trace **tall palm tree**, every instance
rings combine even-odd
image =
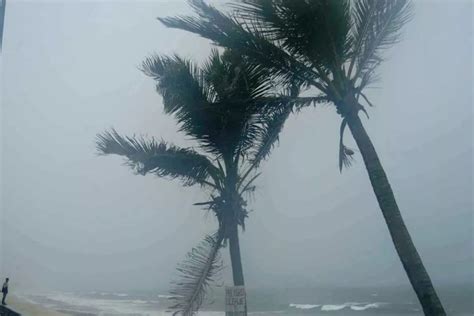
[[[176,304],[171,308],[176,314],[191,315],[201,306],[208,286],[220,268],[219,249],[228,241],[232,268],[233,281],[236,286],[244,286],[244,279],[239,242],[238,226],[245,228],[245,220],[248,214],[245,196],[255,190],[254,180],[260,175],[256,171],[261,162],[268,156],[286,119],[292,110],[286,97],[272,94],[272,87],[268,84],[267,73],[229,52],[220,55],[215,49],[202,68],[196,67],[193,63],[178,56],[156,56],[146,59],[142,70],[156,81],[157,90],[163,99],[165,113],[174,115],[180,127],[179,131],[192,138],[196,143],[196,148],[181,148],[163,141],[133,137],[122,136],[113,129],[98,135],[97,146],[99,153],[105,155],[115,154],[125,157],[127,164],[139,174],[150,174],[171,179],[180,179],[185,186],[199,185],[209,193],[209,201],[194,204],[203,206],[216,216],[218,224],[217,232],[206,237],[202,243],[188,254],[185,262],[178,266],[184,280],[176,282],[172,293]],[[269,106],[277,109],[268,111]]]
[[[354,151],[346,147],[343,142],[344,131],[348,126],[363,158],[372,186],[399,257],[426,315],[445,315],[445,312],[403,220],[393,192],[379,158],[359,116],[361,111],[367,114],[364,105],[372,105],[363,90],[376,79],[376,68],[382,61],[382,51],[399,41],[401,28],[411,18],[411,6],[409,0],[245,0],[233,3],[231,13],[222,12],[200,0],[190,0],[197,16],[159,18],[166,26],[190,31],[211,40],[217,45],[235,50],[257,66],[272,72],[274,79],[283,84],[298,81],[302,88],[316,88],[320,98],[333,105],[341,118],[339,160],[339,168],[350,165]]]

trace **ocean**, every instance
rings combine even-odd
[[[291,316],[304,315],[357,315],[361,316],[376,315],[394,316],[413,315],[423,315],[421,309],[412,292],[398,288],[364,288],[352,289],[344,288],[322,289],[298,288],[300,289],[249,289],[247,294],[249,315],[269,316],[274,315],[287,315]],[[66,314],[76,316],[152,316],[171,315],[165,311],[170,304],[169,296],[155,291],[143,292],[110,292],[93,291],[89,292],[59,292],[37,293],[23,293],[19,295],[22,299]],[[449,315],[459,316],[474,315],[472,286],[446,288],[441,291],[443,301]],[[219,316],[223,315],[224,288],[215,288],[209,294],[209,299],[198,316]]]

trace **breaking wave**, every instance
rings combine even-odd
[[[325,312],[332,311],[339,311],[348,308],[354,311],[364,311],[368,309],[375,309],[387,304],[388,303],[370,303],[348,302],[350,303],[338,304],[296,304],[292,303],[288,305],[290,307],[303,310],[307,310],[314,309],[320,307],[320,310]]]
[[[380,303],[369,303],[371,304],[361,305],[354,305],[350,306],[351,309],[355,311],[363,311],[368,309],[372,309],[381,307],[384,304]]]
[[[304,304],[289,304],[289,307],[294,307],[294,308],[306,310],[315,308],[320,306],[321,305]]]

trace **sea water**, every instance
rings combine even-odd
[[[249,315],[269,316],[274,315],[357,315],[361,316],[376,315],[394,316],[413,315],[423,315],[421,308],[414,295],[412,290],[408,288],[359,288],[355,289],[341,288],[305,288],[291,289],[248,289],[248,305]],[[63,292],[23,293],[19,295],[30,302],[74,316],[152,316],[171,315],[166,312],[169,306],[173,303],[170,296],[156,291],[141,292],[123,291],[117,292],[95,291],[87,292]],[[448,315],[474,315],[472,286],[446,288],[441,291],[443,302],[448,311]],[[208,294],[209,299],[203,306],[199,316],[224,316],[224,288],[215,288]]]

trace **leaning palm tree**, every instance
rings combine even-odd
[[[360,112],[368,114],[363,104],[373,106],[364,91],[376,78],[376,69],[382,61],[382,51],[399,41],[401,28],[411,18],[411,6],[409,0],[245,0],[233,3],[231,13],[222,12],[200,0],[189,1],[198,16],[159,18],[166,26],[185,30],[198,34],[220,46],[232,49],[248,59],[253,64],[272,73],[275,80],[284,85],[296,81],[302,89],[317,90],[320,98],[332,105],[341,117],[339,154],[339,169],[350,165],[355,152],[343,144],[344,131],[349,128],[363,158],[372,186],[399,257],[426,315],[445,315],[445,312],[403,220],[393,192],[379,158],[359,116]]]
[[[143,71],[157,82],[157,90],[163,99],[165,113],[173,115],[180,126],[179,130],[196,142],[196,148],[183,148],[152,138],[122,136],[113,129],[98,135],[97,146],[100,154],[107,155],[113,154],[125,157],[127,164],[139,174],[153,174],[157,176],[181,180],[184,186],[199,185],[209,193],[209,200],[195,204],[203,207],[213,213],[217,219],[218,228],[216,233],[205,237],[204,241],[189,253],[184,263],[177,267],[183,279],[175,283],[171,293],[176,303],[170,308],[175,314],[192,315],[197,311],[203,302],[207,288],[221,268],[218,250],[228,241],[234,285],[244,287],[244,277],[240,251],[238,227],[245,228],[245,220],[248,215],[245,196],[255,190],[254,180],[260,175],[256,171],[260,164],[269,154],[292,108],[284,104],[294,105],[285,97],[272,94],[273,88],[268,84],[267,73],[229,52],[220,55],[215,49],[211,56],[201,69],[179,56],[157,56],[149,58],[143,63]],[[269,106],[277,109],[268,111]]]

